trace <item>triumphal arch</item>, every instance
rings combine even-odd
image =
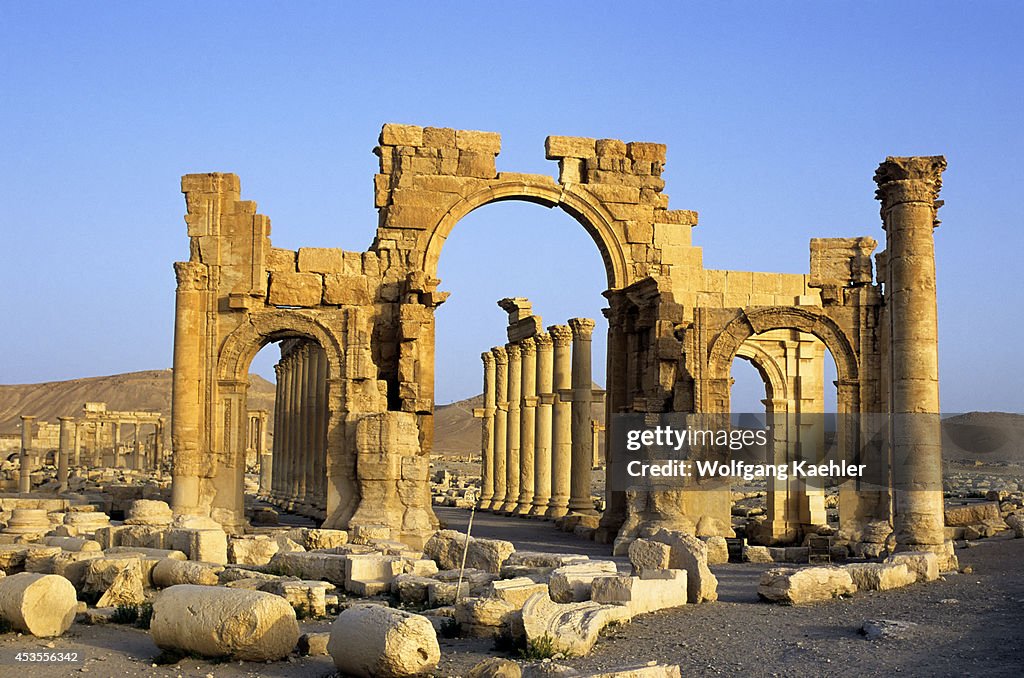
[[[446,238],[468,212],[495,201],[520,200],[563,209],[589,233],[600,251],[607,274],[608,338],[606,401],[609,413],[728,412],[731,366],[736,357],[752,361],[767,381],[769,409],[815,408],[808,384],[822,385],[817,365],[826,348],[836,361],[838,412],[907,415],[870,462],[886,467],[884,487],[845,484],[841,497],[841,529],[850,541],[888,539],[898,548],[944,550],[936,345],[936,307],[933,238],[944,159],[940,157],[887,158],[875,175],[886,242],[880,253],[871,237],[811,240],[809,272],[797,275],[704,269],[701,249],[690,241],[697,212],[670,208],[662,174],[667,152],[663,144],[551,136],[545,142],[546,158],[557,162],[558,177],[497,171],[498,133],[386,124],[380,133],[374,195],[379,217],[375,236],[364,253],[327,248],[279,249],[270,244],[270,220],[242,197],[239,178],[230,174],[191,174],[182,179],[190,246],[188,260],[174,265],[177,277],[173,407],[173,507],[178,513],[210,515],[230,530],[245,529],[243,490],[248,417],[246,398],[249,363],[264,344],[281,341],[273,463],[263,493],[283,505],[321,518],[327,527],[371,530],[416,544],[438,525],[429,503],[428,462],[433,437],[434,313],[449,294],[439,290],[438,263]],[[729,493],[609,491],[597,538],[620,546],[656,526],[729,534]],[[769,505],[768,537],[792,538],[818,521],[817,497],[781,487]],[[857,429],[843,437],[856,450]]]

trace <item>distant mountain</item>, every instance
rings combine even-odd
[[[158,411],[169,417],[171,410],[171,395],[172,373],[170,369],[165,369],[34,384],[12,385],[0,385],[0,433],[18,433],[21,415],[32,415],[43,421],[56,422],[58,416],[80,416],[84,402],[106,402],[109,410],[117,411],[136,410]],[[271,420],[267,429],[273,431],[273,408],[275,385],[257,374],[250,374],[249,409],[268,409]]]

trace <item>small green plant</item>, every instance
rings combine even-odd
[[[449,639],[458,637],[461,633],[462,627],[461,623],[453,618],[447,618],[441,623],[440,630],[440,635],[444,638]]]
[[[540,661],[545,659],[560,658],[564,658],[570,655],[560,650],[556,644],[555,640],[552,636],[545,634],[539,638],[533,639],[528,641],[525,648],[521,649],[519,654],[522,659],[529,661]]]
[[[138,618],[136,622],[136,626],[142,629],[150,629],[153,612],[153,607],[151,602],[145,602],[138,606]]]
[[[137,605],[129,604],[131,605],[117,605],[111,619],[112,622],[118,624],[134,624],[138,621],[139,615],[139,609]]]

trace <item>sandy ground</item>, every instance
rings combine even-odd
[[[681,664],[685,675],[814,676],[865,676],[895,673],[938,676],[1020,676],[1024,670],[1024,644],[1020,641],[1024,618],[1024,540],[988,540],[958,552],[962,565],[971,565],[974,573],[947,575],[940,581],[882,593],[866,591],[850,598],[796,608],[758,603],[755,584],[764,565],[728,564],[713,567],[720,580],[720,601],[638,617],[627,625],[608,630],[590,656],[561,662],[580,669],[596,670],[656,660]],[[63,637],[50,641],[11,634],[0,635],[0,675],[45,677],[90,674],[101,676],[255,676],[286,677],[335,675],[329,657],[294,657],[289,661],[270,664],[224,663],[187,659],[173,666],[151,666],[158,651],[145,631],[122,626],[85,626],[77,624]],[[604,547],[575,539],[534,521],[478,515],[473,532],[478,536],[519,534],[521,548],[583,551],[601,558]],[[460,676],[482,659],[495,654],[491,640],[442,639],[442,661],[436,676]],[[857,632],[866,619],[888,619],[917,623],[900,637],[870,642]],[[16,651],[78,651],[85,661],[75,664],[30,665],[14,661]],[[468,516],[466,511],[443,509],[439,513],[453,527],[461,526]],[[304,631],[327,631],[330,620],[301,623]]]

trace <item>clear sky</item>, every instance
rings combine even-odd
[[[1023,245],[1024,10],[1019,2],[510,3],[0,2],[0,319],[0,383],[25,383],[171,366],[174,262],[188,257],[180,174],[223,170],[241,175],[243,194],[272,219],[274,245],[366,248],[374,233],[372,148],[384,121],[497,131],[504,135],[498,170],[557,173],[543,157],[544,136],[558,134],[668,143],[667,188],[672,207],[701,212],[694,237],[709,268],[805,272],[809,239],[816,236],[882,235],[871,175],[885,155],[946,154],[948,161],[937,242],[942,408],[1024,411],[1024,368],[1016,352]],[[547,323],[600,314],[605,278],[595,245],[566,214],[532,205],[500,204],[479,209],[456,228],[441,258],[442,287],[453,295],[438,313],[438,403],[480,392],[480,351],[501,342],[505,318],[493,301],[503,296],[529,296]],[[255,369],[271,376],[272,346],[258,356]]]

